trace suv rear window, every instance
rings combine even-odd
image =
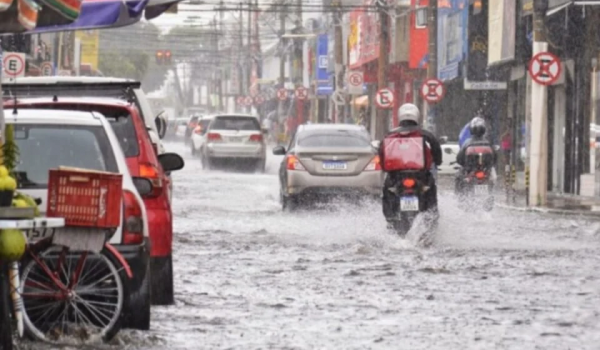
[[[47,188],[49,170],[61,166],[77,167],[101,171],[118,172],[118,168],[110,142],[103,127],[99,126],[49,125],[16,124],[15,129],[15,140],[19,148],[20,161],[15,170],[20,188]]]
[[[252,117],[230,116],[221,116],[214,119],[211,129],[218,130],[233,130],[256,131],[254,130],[260,131],[261,129],[260,125],[257,119]]]
[[[139,146],[134,123],[131,116],[125,113],[125,115],[119,116],[110,116],[105,114],[105,116],[110,123],[126,158],[135,157],[139,155]]]
[[[306,132],[298,135],[298,146],[305,147],[369,147],[371,142],[370,137],[367,133],[340,131],[334,131],[330,132]]]

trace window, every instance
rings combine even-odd
[[[428,15],[428,11],[427,7],[418,7],[417,9],[416,7],[416,12],[415,19],[416,17],[415,23],[415,27],[421,29],[419,28],[423,28],[427,27],[428,20],[427,15]]]
[[[298,147],[322,147],[326,148],[331,147],[370,147],[370,137],[365,133],[339,131],[337,132],[323,132],[315,133],[309,132],[299,135],[298,142]]]
[[[261,127],[256,118],[248,117],[226,116],[221,117],[216,117],[210,129],[219,130],[234,130],[255,131],[260,131]]]
[[[110,123],[115,134],[116,135],[124,154],[127,158],[139,156],[139,148],[135,126],[132,119],[130,115],[123,115],[121,116],[106,116]]]
[[[61,166],[77,167],[101,171],[118,172],[118,168],[114,156],[110,142],[102,126],[45,125],[17,125],[15,127],[15,140],[19,148],[20,156],[20,161],[15,170],[20,188],[47,188],[49,170]]]

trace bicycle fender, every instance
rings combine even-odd
[[[117,260],[123,267],[129,279],[133,279],[133,274],[131,268],[125,259],[119,252],[115,247],[108,243],[107,244],[106,242],[105,247]]]

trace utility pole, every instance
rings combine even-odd
[[[428,51],[428,63],[427,78],[437,78],[437,21],[438,1],[432,1],[430,0],[428,8],[428,34],[429,38]],[[422,118],[422,123],[423,127],[428,129],[435,133],[435,105],[429,105],[427,101],[423,101]]]
[[[304,68],[303,55],[303,39],[297,39],[296,44],[301,43],[299,49],[297,46],[295,51],[296,55],[295,59],[297,63],[297,77],[298,86],[304,86],[303,79]],[[297,107],[297,126],[304,122],[305,111],[305,105],[306,101],[304,100],[296,99]],[[302,0],[297,0],[296,5],[296,14],[297,18],[296,27],[297,30],[301,29],[303,25],[302,16]]]
[[[343,63],[343,42],[342,27],[341,0],[335,0],[334,4],[337,8],[334,15],[335,35],[335,78],[335,82],[336,86],[335,91],[342,91],[343,87],[344,75],[345,75]],[[345,122],[342,120],[346,106],[340,106],[336,105],[336,109],[334,123],[341,122]]]
[[[389,57],[388,56],[389,52],[388,48],[389,44],[389,19],[387,1],[385,0],[378,0],[376,4],[379,13],[380,27],[380,47],[378,61],[378,89],[387,88],[388,84],[387,78],[388,72]],[[388,110],[379,108],[377,110],[377,117],[375,121],[375,139],[382,140],[388,130]],[[433,3],[437,1],[429,1]]]
[[[251,46],[252,38],[252,0],[248,0],[248,17],[247,40],[247,56],[246,65],[247,83],[248,95],[252,95],[251,87],[252,83],[252,44]],[[251,105],[247,107],[247,112],[250,113],[252,112],[252,107]]]
[[[222,113],[227,111],[224,108],[223,84],[223,80],[224,76],[223,71],[223,66],[220,64],[221,60],[219,44],[220,44],[220,39],[219,41],[220,36],[224,34],[223,24],[224,16],[224,4],[221,0],[219,11],[219,30],[217,42],[217,52],[219,56],[218,58],[219,66],[219,106],[221,114]]]
[[[243,35],[243,4],[241,1],[239,4],[239,39],[238,64],[236,68],[239,74],[239,96],[244,95],[246,91],[245,76],[243,58],[244,58],[243,53],[244,42]],[[236,105],[236,110],[240,110],[238,109],[242,106]]]
[[[280,15],[280,26],[279,30],[280,34],[280,49],[281,47],[279,66],[279,80],[280,88],[285,89],[285,60],[286,56],[285,51],[285,39],[281,36],[285,35],[285,23],[287,9],[282,5]],[[282,120],[284,113],[284,102],[280,99],[278,103],[278,123]]]
[[[547,165],[548,161],[547,146],[547,134],[548,130],[547,121],[547,86],[534,82],[533,80],[531,90],[531,122],[530,165],[531,180],[529,194],[529,204],[535,206],[545,206],[547,202]],[[545,19],[548,6],[548,0],[534,0],[533,29],[533,55],[548,51],[548,45],[546,41],[545,24]]]

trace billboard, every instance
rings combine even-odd
[[[333,87],[330,80],[329,65],[329,52],[328,48],[329,36],[328,34],[322,34],[318,36],[317,40],[316,69],[315,68],[316,73],[317,89],[316,88],[317,95],[330,95],[333,91]]]
[[[516,4],[514,0],[489,0],[488,33],[488,65],[503,63],[513,60],[515,56],[516,22]]]
[[[461,74],[460,70],[461,62],[466,59],[468,47],[467,26],[468,22],[469,8],[468,0],[447,0],[438,2],[438,43],[437,47],[438,53],[438,78],[443,81],[454,79]]]
[[[80,39],[81,45],[81,61],[80,59],[82,65],[90,65],[92,71],[98,70],[99,36],[99,30],[84,30],[82,31],[76,31],[75,34],[76,38]]]

